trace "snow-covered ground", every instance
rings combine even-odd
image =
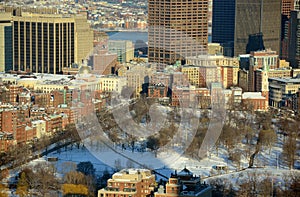
[[[154,170],[167,177],[170,177],[171,173],[178,172],[186,167],[197,176],[201,176],[203,181],[209,182],[217,178],[229,180],[234,186],[247,179],[247,176],[254,171],[260,176],[265,176],[266,174],[272,178],[275,186],[283,184],[283,175],[293,172],[280,165],[277,166],[277,156],[282,151],[281,147],[282,139],[279,138],[279,140],[276,145],[271,150],[271,154],[269,154],[269,149],[265,149],[258,155],[256,165],[265,167],[264,168],[254,169],[249,169],[238,171],[235,164],[228,160],[228,154],[225,148],[220,147],[217,154],[215,149],[207,155],[210,155],[200,161],[195,159],[189,158],[175,151],[158,152],[157,158],[153,152],[136,152],[132,153],[131,150],[123,150],[119,147],[114,147],[113,150],[109,147],[105,147],[105,145],[99,146],[88,147],[80,145],[79,150],[76,146],[63,148],[59,151],[53,152],[26,165],[33,166],[42,162],[47,162],[47,158],[57,157],[59,159],[54,162],[48,162],[53,164],[57,167],[58,174],[61,176],[66,172],[66,164],[71,162],[77,164],[80,162],[90,161],[96,170],[96,175],[101,175],[106,170],[114,172],[115,168],[138,168],[147,167]],[[212,168],[217,165],[227,166],[228,170],[226,171],[218,171]],[[241,168],[246,168],[248,165],[248,160],[244,157],[241,161]],[[11,171],[11,177],[15,176],[20,169],[16,169],[15,171]],[[157,174],[157,182],[161,179],[165,180],[165,178]],[[298,170],[292,171],[298,173]]]
[[[217,178],[223,178],[228,180],[234,185],[238,184],[247,179],[250,172],[255,172],[260,175],[266,175],[271,176],[275,183],[279,185],[285,180],[282,180],[283,175],[291,172],[280,160],[280,155],[282,152],[283,138],[279,135],[277,142],[270,148],[263,146],[262,149],[255,158],[254,166],[261,167],[257,169],[252,169],[240,170],[248,167],[249,159],[249,154],[253,153],[255,149],[255,142],[250,151],[246,145],[241,143],[235,145],[242,153],[239,170],[237,164],[228,159],[228,152],[226,148],[220,145],[218,149],[212,148],[207,157],[201,160],[193,159],[182,154],[187,146],[183,141],[191,142],[191,140],[194,136],[193,127],[184,121],[181,125],[182,129],[177,141],[169,146],[161,149],[156,154],[148,149],[145,151],[137,151],[142,149],[142,141],[136,142],[134,152],[132,152],[130,145],[126,144],[126,149],[120,145],[115,144],[111,142],[103,143],[97,139],[98,133],[83,141],[84,146],[81,144],[79,148],[75,146],[69,146],[58,151],[52,153],[37,160],[32,161],[27,165],[33,165],[42,162],[47,162],[47,157],[53,157],[58,158],[58,161],[52,162],[57,168],[58,174],[63,175],[66,171],[66,164],[71,162],[77,164],[80,162],[90,161],[96,170],[96,174],[100,175],[107,170],[111,172],[124,168],[149,168],[154,170],[167,177],[176,171],[178,172],[186,167],[196,175],[201,176],[203,180],[209,182]],[[221,171],[214,170],[214,166],[226,166],[227,170]],[[158,175],[156,180],[164,179],[164,177]],[[108,138],[103,131],[103,139]],[[145,123],[141,123],[140,126],[144,126]],[[300,164],[296,160],[296,166]],[[198,119],[201,115],[196,114]],[[95,137],[94,141],[90,139]],[[245,153],[248,151],[248,155]],[[298,172],[297,170],[292,172]]]

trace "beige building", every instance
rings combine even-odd
[[[219,44],[221,43],[208,43],[208,54],[211,55],[222,55],[223,53],[223,47]]]
[[[17,82],[18,85],[31,89],[34,89],[34,87],[39,81],[38,79],[32,78],[26,78],[22,79],[18,79]]]
[[[87,15],[72,15],[50,14],[36,14],[23,12],[21,16],[14,16],[13,19],[13,70],[18,71],[28,71],[36,73],[50,73],[54,74],[61,73],[64,67],[68,67],[74,63],[80,64],[84,58],[85,60],[93,48],[93,32],[87,22]]]
[[[149,197],[152,191],[154,191],[155,181],[155,175],[150,173],[152,172],[151,171],[147,169],[126,169],[121,171],[114,174],[113,174],[112,178],[107,181],[107,187],[102,189],[98,190],[98,197],[113,197],[117,196],[130,197]]]
[[[295,97],[300,87],[300,78],[269,78],[269,96],[270,106],[277,107],[288,107],[292,109],[294,109],[294,101],[293,97]]]
[[[134,98],[139,97],[142,90],[142,86],[144,83],[149,82],[149,78],[151,78],[151,74],[152,72],[151,68],[149,68],[147,64],[139,64],[132,66],[127,70],[123,73],[127,80],[127,87],[131,88],[132,90],[132,94]],[[147,80],[148,78],[148,81]]]
[[[210,56],[205,56],[191,57],[187,58],[187,64],[189,65],[193,65],[200,68],[199,69],[200,73],[196,75],[195,70],[194,68],[194,71],[191,70],[189,75],[188,78],[193,80],[190,82],[195,83],[198,77],[200,83],[202,79],[202,81],[213,82],[221,82],[224,88],[228,88],[232,86],[236,86],[238,83],[238,79],[239,63],[237,58],[226,57],[222,55],[212,55]],[[186,72],[189,73],[189,71],[186,71],[186,68],[182,68],[182,72]],[[197,84],[192,84],[195,85],[207,84],[202,82],[203,83]]]
[[[216,65],[212,65],[210,66],[183,66],[181,70],[183,72],[181,73],[186,73],[189,81],[191,85],[193,85],[197,87],[206,87],[210,85],[210,83],[215,82],[219,82],[220,80],[220,74],[219,70]]]
[[[36,128],[36,136],[37,138],[41,138],[44,135],[46,135],[46,121],[42,120],[36,120],[31,122],[32,124],[32,126]]]
[[[101,85],[101,89],[102,91],[111,92],[115,91],[116,92],[120,94],[124,86],[126,86],[127,80],[126,82],[126,77],[120,77],[116,75],[107,75],[100,78],[99,81]]]

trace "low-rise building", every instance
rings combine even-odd
[[[36,128],[36,136],[37,138],[41,138],[42,136],[46,134],[46,122],[43,120],[36,120],[31,122],[32,126]]]
[[[167,97],[168,87],[163,84],[159,83],[157,84],[152,84],[148,86],[148,97],[153,98],[162,98]]]
[[[108,50],[112,53],[116,53],[117,55],[117,60],[119,63],[123,63],[128,62],[134,58],[134,47],[132,41],[126,40],[109,40],[108,43]]]
[[[12,133],[4,132],[0,132],[0,152],[6,152],[10,147],[16,143],[16,140],[15,142],[14,137]]]
[[[113,174],[112,178],[107,181],[107,187],[106,187],[102,189],[98,190],[98,197],[113,197],[118,196],[129,197],[150,197],[150,194],[154,191],[155,181],[155,175],[151,173],[151,171],[147,169],[125,169],[121,171],[114,174]]]
[[[256,111],[267,111],[268,109],[268,98],[263,96],[261,92],[244,92],[242,95],[242,105],[244,108],[245,109]]]
[[[184,169],[177,174],[178,173],[171,174],[171,176],[165,186],[161,185],[159,186],[158,191],[154,193],[154,197],[211,197],[212,195],[212,187],[204,183],[201,183],[201,181],[200,177],[193,175],[194,174],[187,169],[185,167]]]
[[[101,90],[107,92],[115,92],[121,94],[122,89],[126,86],[126,77],[123,77],[115,75],[107,75],[105,76],[101,76],[103,77],[99,78]]]
[[[143,84],[149,82],[149,78],[151,78],[152,71],[148,64],[135,64],[133,65],[128,65],[127,69],[123,74],[123,76],[125,76],[127,80],[127,87],[130,88],[131,93],[134,98],[140,97],[140,93],[142,92],[143,88]]]
[[[300,86],[300,78],[293,78],[289,77],[291,78],[269,78],[269,100],[270,106],[281,108],[284,107],[288,108],[292,110],[297,110],[294,108],[296,99],[293,99],[299,90]]]
[[[183,68],[182,72],[188,73],[188,77],[192,85],[200,85],[200,87],[204,87],[207,85],[209,86],[211,82],[221,82],[224,88],[228,88],[232,86],[236,86],[238,84],[238,80],[239,62],[237,58],[226,57],[222,55],[208,55],[210,56],[205,56],[191,57],[187,58],[187,63],[196,67],[199,67],[199,73],[195,72],[196,70],[189,69]],[[198,76],[199,84],[196,83],[197,78]]]

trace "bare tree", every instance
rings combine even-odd
[[[237,169],[239,170],[241,166],[241,159],[242,155],[241,151],[237,150],[233,150],[235,151],[230,151],[229,154],[229,158],[227,158],[231,160],[231,161],[237,165]]]
[[[114,166],[117,171],[119,171],[123,168],[121,162],[120,158],[119,157],[116,161],[115,159],[115,166]]]
[[[265,130],[261,130],[259,133],[259,138],[261,141],[262,146],[265,146],[269,148],[269,155],[274,144],[277,140],[277,136],[274,130],[272,129],[267,129]]]
[[[62,173],[65,174],[72,171],[75,171],[77,167],[76,164],[77,163],[71,162],[63,162],[61,166],[63,167],[61,167],[62,169]]]
[[[76,185],[81,184],[86,185],[86,181],[85,176],[82,172],[75,171],[71,171],[67,173],[66,173],[64,177],[64,183],[73,184],[78,184]]]
[[[297,146],[297,140],[296,135],[295,133],[291,133],[287,138],[283,145],[283,149],[282,156],[283,158],[286,162],[289,168],[292,169],[294,168],[295,159],[298,147]]]
[[[56,171],[56,170],[53,166],[46,163],[39,163],[32,168],[34,173],[28,175],[28,181],[31,187],[42,196],[46,196],[45,195],[57,190],[59,187],[59,181],[55,175]]]

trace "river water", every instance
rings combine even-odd
[[[134,44],[137,40],[141,40],[145,42],[148,42],[148,33],[146,32],[130,32],[124,31],[126,32],[119,32],[114,31],[110,32],[105,32],[109,35],[109,39],[112,40],[129,40],[133,42]],[[209,36],[208,41],[211,42],[211,36]]]
[[[146,32],[105,32],[109,35],[109,39],[112,40],[129,40],[133,42],[134,44],[137,40],[141,40],[145,42],[148,42],[148,33]]]

